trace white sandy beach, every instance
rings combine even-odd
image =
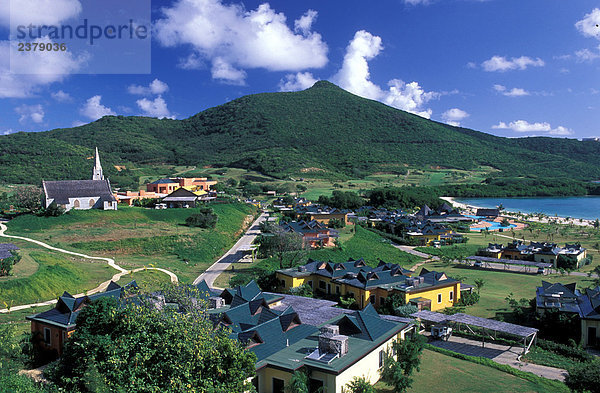
[[[502,217],[511,218],[526,221],[544,223],[553,223],[565,225],[590,226],[593,226],[594,220],[572,218],[549,216],[545,216],[541,217],[532,215],[527,215],[519,212],[503,211]],[[475,215],[477,209],[482,207],[457,202],[453,197],[440,197],[440,199],[444,200],[451,204],[456,208],[465,210]],[[523,216],[518,216],[519,213]]]

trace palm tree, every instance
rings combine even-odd
[[[479,295],[481,288],[485,287],[486,281],[482,279],[476,279],[474,282],[474,284],[477,290],[478,295]]]

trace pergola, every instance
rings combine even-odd
[[[490,268],[494,267],[490,264],[502,264],[506,270],[507,265],[514,265],[522,267],[522,270],[528,272],[530,267],[539,268],[552,268],[554,264],[548,263],[520,260],[504,259],[500,259],[491,257],[477,256],[470,256],[466,258],[466,262],[474,261],[477,262],[481,262],[483,267]]]
[[[527,354],[532,344],[537,341],[537,337],[538,329],[533,328],[474,316],[462,313],[458,313],[453,315],[447,315],[440,313],[428,311],[420,311],[411,315],[411,316],[430,323],[439,324],[445,324],[451,326],[459,331],[464,326],[470,333],[475,334],[471,327],[479,328],[483,331],[482,342],[482,346],[485,346],[485,337],[487,336],[493,340],[497,340],[497,333],[508,335],[514,337],[518,337],[523,343],[523,355]]]

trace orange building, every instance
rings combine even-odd
[[[206,178],[164,178],[147,184],[147,192],[151,192],[163,194],[169,194],[177,189],[181,187],[193,187],[200,190],[209,190],[218,182],[213,180],[209,180]]]
[[[125,203],[129,205],[129,206],[133,205],[135,200],[160,198],[160,197],[157,193],[153,192],[149,192],[144,190],[140,190],[137,192],[131,191],[119,192],[115,195],[119,203]]]

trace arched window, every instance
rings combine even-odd
[[[73,207],[75,208],[79,208],[80,207],[80,203],[78,199],[75,199],[73,203]]]

